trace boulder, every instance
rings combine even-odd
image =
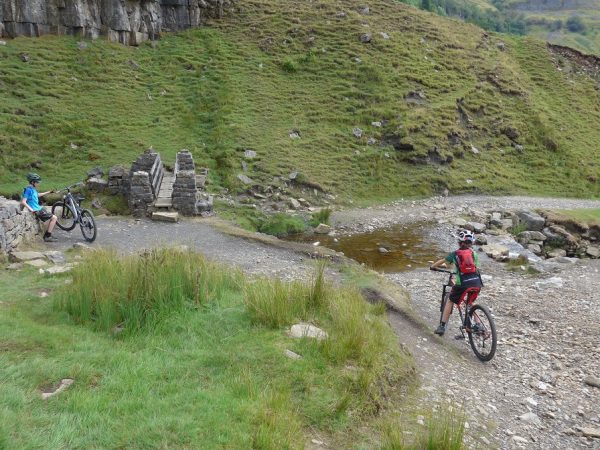
[[[292,326],[289,331],[289,336],[296,338],[301,338],[305,337],[312,338],[319,340],[327,339],[328,335],[325,331],[317,327],[310,324],[304,323],[300,323]]]
[[[87,189],[91,191],[98,192],[103,192],[108,186],[108,181],[103,179],[99,177],[92,177],[87,180],[86,185]]]
[[[504,260],[508,259],[509,255],[509,248],[503,245],[497,244],[491,244],[487,245],[482,245],[481,249],[487,256],[492,258],[496,260]]]
[[[66,262],[66,258],[65,254],[59,251],[46,251],[48,252],[44,252],[44,256],[50,261],[54,264],[65,264]]]
[[[372,38],[372,35],[369,33],[364,33],[359,36],[359,38],[360,42],[364,43],[368,43],[371,42]]]
[[[540,245],[534,244],[528,244],[527,247],[527,249],[537,255],[541,255],[542,253],[542,249]]]
[[[517,241],[523,245],[527,245],[533,241],[544,241],[548,238],[542,232],[538,231],[524,231],[519,233],[517,237]]]
[[[33,260],[28,260],[24,262],[25,264],[33,267],[37,267],[37,268],[46,266],[48,263],[46,260],[42,259],[31,259]]]
[[[525,226],[527,230],[536,231],[542,231],[544,227],[545,223],[545,219],[538,214],[530,210],[526,210],[517,212],[516,216],[518,219],[518,224],[521,224]]]
[[[590,375],[591,376],[587,376],[584,380],[584,383],[588,385],[593,387],[600,388],[600,378],[596,376]]]
[[[363,130],[360,128],[357,127],[353,128],[352,132],[355,138],[361,138],[363,134]]]
[[[321,223],[314,229],[314,231],[317,234],[327,234],[331,232],[331,226]]]
[[[600,247],[589,245],[586,250],[586,255],[592,258],[600,258]]]
[[[97,166],[89,171],[87,173],[88,178],[102,178],[104,175],[104,171],[101,166]]]
[[[548,250],[547,256],[550,258],[566,257],[566,250],[558,248],[557,248],[549,251]]]
[[[293,198],[290,198],[289,200],[289,204],[292,209],[300,209],[301,207],[301,205],[299,201]]]
[[[44,259],[44,254],[39,252],[29,251],[14,251],[9,254],[9,257],[12,262],[23,262],[31,260],[40,259]]]
[[[487,228],[485,224],[477,222],[469,222],[470,227],[472,227],[472,230],[476,233],[481,233],[485,232],[486,228]]]
[[[247,149],[244,152],[244,157],[248,159],[252,159],[256,157],[257,155],[256,151],[251,150]]]
[[[237,177],[237,179],[246,185],[251,185],[255,184],[253,180],[246,175],[244,174],[238,174]]]

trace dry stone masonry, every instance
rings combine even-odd
[[[19,202],[0,197],[0,254],[6,254],[17,248],[23,242],[33,240],[39,235],[41,230],[38,222],[32,214],[20,211]]]
[[[178,153],[175,168],[175,181],[173,187],[172,199],[174,209],[178,210],[184,215],[196,215],[198,212],[196,206],[196,195],[197,191],[196,182],[195,167],[192,155],[189,151],[184,150]]]
[[[94,39],[100,36],[107,36],[109,40],[127,45],[138,45],[147,40],[156,40],[163,31],[177,31],[199,26],[207,19],[221,17],[230,4],[229,0],[133,0],[129,1],[97,0],[0,0],[0,37],[39,36],[46,34],[71,35]]]

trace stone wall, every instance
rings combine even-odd
[[[128,199],[129,207],[134,217],[142,217],[146,216],[149,207],[154,200],[154,196],[152,192],[149,175],[146,171],[136,171],[131,175],[129,196]]]
[[[6,254],[19,246],[23,242],[29,241],[35,239],[41,232],[40,224],[29,211],[20,212],[19,202],[0,197],[0,255]]]
[[[164,173],[164,166],[159,154],[148,148],[142,155],[141,154],[132,165],[130,173],[130,177],[135,172],[142,171],[148,173],[152,193],[156,198]]]
[[[144,41],[157,39],[162,32],[181,30],[199,26],[208,18],[217,18],[222,16],[224,10],[230,6],[230,0],[0,0],[0,37],[37,36],[47,34],[74,35],[93,39],[102,35],[113,41],[128,45],[138,45]]]
[[[196,205],[196,195],[197,191],[196,180],[195,167],[192,155],[189,151],[184,150],[177,153],[175,168],[175,181],[173,186],[172,199],[173,208],[184,215],[196,215],[198,212]]]

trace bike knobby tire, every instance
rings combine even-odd
[[[482,305],[474,305],[469,311],[469,316],[471,329],[467,332],[471,348],[479,360],[484,361],[490,361],[495,355],[497,344],[497,334],[494,322],[491,313],[488,308]]]
[[[74,229],[76,225],[75,215],[71,208],[63,202],[60,201],[53,204],[51,211],[57,218],[56,225],[61,229],[65,231],[70,231]]]
[[[96,239],[97,233],[97,229],[94,217],[92,212],[84,208],[81,212],[80,222],[80,226],[84,239],[88,242],[92,242]]]

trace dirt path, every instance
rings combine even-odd
[[[313,261],[305,255],[289,250],[274,247],[255,241],[234,237],[221,232],[207,223],[185,220],[175,224],[128,218],[107,217],[97,218],[98,238],[91,246],[113,248],[123,253],[131,253],[150,248],[183,245],[203,253],[208,257],[240,268],[247,273],[272,276],[287,280],[305,278],[314,271]],[[84,242],[80,231],[76,229],[69,233],[59,230],[55,234],[59,241],[48,245],[54,249],[63,250],[70,248],[75,242]]]

